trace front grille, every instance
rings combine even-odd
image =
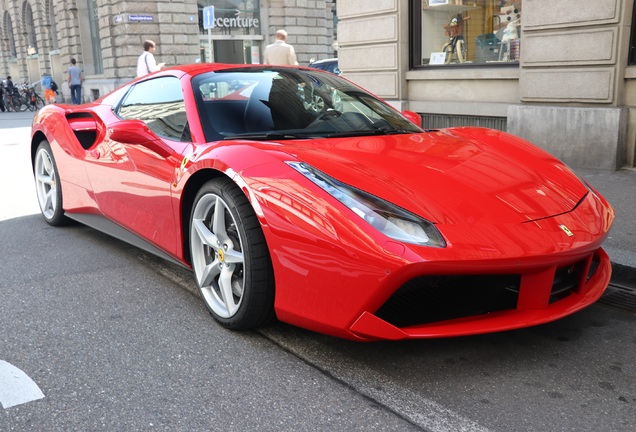
[[[426,276],[413,279],[398,289],[382,306],[376,313],[378,317],[397,327],[404,327],[478,315],[515,308],[517,303],[521,277],[517,275],[456,275],[452,276]]]
[[[503,131],[507,131],[507,119],[504,117],[468,116],[454,115],[440,114],[420,113],[422,120],[422,127],[425,129],[437,129],[462,126],[472,126],[489,128]]]

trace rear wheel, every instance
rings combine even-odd
[[[461,38],[457,40],[456,47],[456,52],[458,60],[460,63],[464,63],[466,60],[466,55],[467,51],[465,42],[463,38]]]
[[[257,327],[266,323],[273,318],[274,285],[272,268],[269,253],[260,224],[247,198],[234,182],[226,178],[219,178],[207,182],[199,191],[194,202],[190,223],[190,247],[193,270],[204,301],[213,317],[225,327],[238,330]]]
[[[40,144],[36,152],[34,167],[35,185],[38,202],[43,216],[46,222],[53,226],[58,226],[66,224],[69,220],[64,216],[63,205],[62,190],[59,181],[59,176],[57,168],[50,145],[45,139]]]

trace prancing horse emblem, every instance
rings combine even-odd
[[[565,232],[568,237],[572,237],[574,235],[571,231],[566,225],[562,224],[559,227]]]

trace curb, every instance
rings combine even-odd
[[[631,287],[636,289],[636,268],[616,263],[612,263],[612,274],[610,283],[616,285],[627,287]]]

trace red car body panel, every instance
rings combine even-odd
[[[358,340],[395,339],[455,336],[514,329],[556,320],[592,304],[600,297],[609,281],[612,266],[601,246],[611,226],[615,211],[599,194],[587,187],[561,162],[523,140],[502,132],[479,128],[458,128],[414,134],[269,142],[241,140],[206,143],[190,82],[193,74],[225,66],[196,65],[159,72],[156,76],[173,74],[181,79],[193,143],[170,141],[140,146],[112,133],[111,126],[121,120],[114,114],[109,96],[84,106],[47,106],[36,115],[33,125],[34,147],[43,135],[51,144],[60,175],[65,212],[101,215],[135,234],[189,268],[187,244],[184,237],[183,200],[190,181],[200,175],[226,175],[235,181],[247,196],[261,224],[271,256],[276,283],[275,314],[282,321],[327,334]],[[411,280],[432,275],[518,275],[520,283],[516,308],[400,328],[377,316],[377,312],[398,289]],[[448,244],[442,249],[393,241],[361,220],[358,216],[286,163],[300,160],[342,182],[386,200],[434,223]],[[592,277],[581,277],[574,293],[558,301],[549,301],[555,273],[574,265],[586,276],[594,266]],[[83,131],[95,134],[95,144],[84,149],[76,136]]]

